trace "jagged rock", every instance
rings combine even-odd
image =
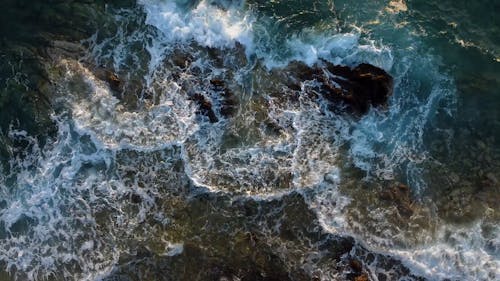
[[[110,72],[107,76],[107,80],[106,80],[109,84],[111,88],[112,89],[116,91],[121,91],[121,87],[122,83],[118,76],[114,73]]]
[[[142,201],[142,199],[140,195],[135,193],[131,193],[133,194],[130,194],[130,201],[134,204],[140,204]]]
[[[199,113],[203,115],[208,117],[211,123],[215,123],[219,121],[214,111],[213,112],[212,104],[204,95],[200,94],[194,94],[189,98],[193,101],[198,105],[199,109]]]
[[[213,92],[213,96],[219,101],[220,106],[219,111],[220,115],[227,118],[233,116],[237,109],[238,103],[237,99],[234,93],[226,86],[226,82],[221,79],[210,79],[210,88]],[[212,123],[218,122],[218,118],[217,118],[213,109],[212,103],[204,96],[199,94],[195,94],[190,98],[194,101],[200,106],[200,113],[207,116]]]
[[[115,97],[119,99],[122,105],[129,110],[135,110],[141,102],[154,102],[154,94],[144,89],[144,81],[139,77],[135,77],[129,73],[117,73],[113,68],[101,66],[96,66],[86,60],[85,64],[99,80],[106,82]]]
[[[96,77],[103,81],[107,82],[111,90],[112,90],[119,93],[123,91],[123,83],[116,73],[108,69],[101,67],[96,67],[93,72]]]
[[[302,89],[302,83],[306,81],[315,81],[320,83],[311,87],[328,100],[335,104],[341,103],[346,105],[352,110],[362,114],[367,112],[371,106],[377,107],[385,105],[388,99],[392,95],[393,89],[393,79],[388,73],[381,69],[372,65],[363,63],[353,68],[335,65],[326,61],[321,61],[310,67],[301,62],[294,61],[283,70],[286,75],[285,83],[290,89],[298,91]]]

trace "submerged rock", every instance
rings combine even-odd
[[[308,206],[301,194],[294,193],[267,201],[248,199],[235,199],[225,194],[203,193],[172,209],[172,223],[161,236],[182,246],[181,250],[165,254],[161,248],[156,252],[140,243],[134,244],[134,249],[123,256],[113,270],[104,280],[241,280],[294,281],[331,280],[334,275],[336,280],[370,280],[370,276],[379,276],[380,280],[426,280],[413,274],[400,262],[390,256],[370,251],[361,245],[352,237],[333,234],[322,230],[314,213]]]
[[[402,183],[397,185],[393,186],[388,189],[383,191],[380,195],[381,199],[390,201],[395,203],[399,213],[399,214],[405,217],[410,217],[414,212],[411,197],[410,188]]]

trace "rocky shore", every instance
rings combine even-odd
[[[129,182],[140,187],[122,197],[133,214],[141,206],[150,204],[171,221],[160,224],[152,214],[142,215],[143,232],[151,230],[147,239],[135,242],[133,235],[122,234],[128,250],[122,252],[113,271],[103,280],[316,280],[408,280],[423,280],[396,258],[370,249],[361,238],[326,231],[306,201],[307,194],[291,190],[295,176],[288,172],[258,175],[285,195],[269,199],[245,197],[242,192],[228,187],[226,192],[212,192],[189,179],[182,163],[177,163],[163,173],[175,172],[176,185],[168,186],[159,180],[151,187],[139,186],[140,178],[135,171],[116,171],[127,175]],[[78,71],[85,70],[111,93],[122,112],[135,113],[159,105],[163,89],[143,77],[148,70],[149,55],[142,45],[134,46],[139,62],[130,60],[120,65],[113,64],[113,57],[99,58],[93,52],[93,44],[99,44],[124,29],[114,22],[115,13],[123,8],[140,9],[134,0],[118,1],[20,1],[8,0],[9,15],[0,19],[0,160],[8,171],[10,159],[27,157],[29,144],[8,136],[12,130],[25,131],[42,145],[58,131],[52,116],[68,109],[58,99],[67,93],[59,90],[64,83],[83,89],[79,96],[85,98],[85,78]],[[283,67],[268,69],[257,58],[247,58],[244,46],[238,43],[228,48],[208,48],[194,43],[169,51],[160,63],[166,73],[163,78],[181,88],[181,98],[188,103],[200,126],[231,126],[242,121],[241,112],[250,113],[259,127],[224,132],[225,144],[216,152],[221,153],[242,143],[257,143],[262,133],[279,138],[291,131],[292,125],[276,122],[268,113],[273,103],[289,104],[291,108],[300,105],[304,97],[323,110],[323,115],[334,114],[345,116],[350,120],[359,120],[373,111],[384,114],[394,90],[394,80],[388,72],[371,64],[339,65],[320,59],[311,65],[295,60]],[[487,144],[479,142],[469,150],[476,162],[463,164],[469,170],[476,170],[477,174],[459,177],[440,166],[431,168],[446,174],[450,182],[443,182],[443,186],[460,186],[425,193],[435,204],[416,198],[411,186],[392,180],[367,184],[360,171],[348,165],[344,176],[352,178],[341,183],[341,192],[350,196],[352,201],[346,211],[352,230],[374,237],[391,240],[392,245],[403,248],[422,244],[434,235],[442,219],[467,223],[486,213],[491,214],[492,226],[497,219],[499,181],[497,159],[491,159]],[[96,224],[106,232],[113,221],[99,210],[95,215]],[[145,27],[142,16],[136,22],[125,28],[127,33]],[[246,68],[250,82],[237,80],[237,71]],[[200,58],[217,71],[208,70],[196,64]],[[24,279],[22,269],[11,269],[13,274]],[[177,243],[166,251],[165,240]],[[76,272],[82,271],[80,266],[67,265]],[[63,273],[54,273],[55,278],[64,279]],[[141,157],[147,159],[154,158],[151,153]],[[378,215],[386,215],[381,222]],[[444,179],[435,175],[437,182]],[[346,164],[352,159],[342,159]]]

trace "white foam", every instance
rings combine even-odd
[[[302,61],[309,65],[316,63],[320,58],[331,62],[335,64],[346,65],[356,65],[362,63],[370,63],[387,70],[391,69],[393,62],[393,58],[390,49],[384,46],[376,46],[373,41],[364,45],[359,43],[360,34],[354,32],[335,34],[316,33],[312,31],[305,30],[302,32],[308,35],[299,36],[295,35],[286,41],[286,46],[291,52],[291,56],[285,60],[279,61],[274,61],[271,56],[264,56],[267,68],[280,67],[284,66],[293,60]]]
[[[339,169],[333,169],[331,172],[326,174],[323,181],[313,189],[315,191],[305,196],[310,208],[315,212],[322,227],[324,229],[329,232],[342,235],[349,234],[349,224],[345,215],[345,208],[350,204],[351,200],[350,198],[340,193],[339,186],[341,179],[341,175]]]
[[[186,145],[187,158],[190,174],[195,182],[214,191],[242,192],[251,195],[275,194],[285,190],[292,190],[315,187],[323,181],[324,175],[335,169],[341,139],[339,126],[345,127],[345,120],[328,113],[313,100],[305,99],[298,104],[284,103],[269,97],[267,104],[262,104],[266,109],[267,120],[271,120],[280,127],[280,135],[270,135],[263,128],[265,124],[255,120],[253,111],[241,112],[233,123],[237,126],[244,126],[244,131],[252,132],[244,141],[255,139],[253,143],[241,145],[220,151],[226,140],[222,138],[224,130],[231,132],[241,130],[241,128],[233,127],[210,127],[209,131],[200,129]]]
[[[256,27],[258,18],[254,11],[242,9],[242,5],[215,5],[211,1],[203,0],[198,2],[190,9],[184,8],[185,4],[178,1],[139,0],[139,3],[143,5],[147,15],[146,23],[158,28],[163,35],[157,39],[164,44],[173,44],[177,43],[188,44],[192,41],[204,47],[231,48],[237,42],[243,45],[248,58],[254,54],[263,61],[268,69],[283,67],[293,60],[299,60],[311,65],[321,59],[325,59],[337,64],[355,65],[365,61],[389,70],[392,65],[392,55],[390,49],[384,46],[376,46],[374,42],[369,40],[367,44],[359,44],[359,32],[343,33],[339,34],[329,33],[319,33],[307,27],[296,34],[290,34],[290,37],[285,39],[285,46],[274,46],[275,36],[284,36],[280,34],[268,34],[263,26]],[[148,47],[150,53],[154,54],[162,48],[153,48]],[[282,55],[289,52],[287,56]]]
[[[91,277],[95,273],[94,269],[90,270],[89,266],[99,264],[105,271],[115,260],[108,250],[104,249],[103,245],[96,241],[95,248],[107,259],[101,260],[95,256],[89,257],[73,255],[76,251],[73,246],[79,247],[79,239],[92,238],[95,233],[91,230],[95,225],[89,218],[92,212],[87,204],[81,204],[82,196],[77,190],[84,190],[91,189],[96,182],[103,179],[96,176],[78,182],[75,177],[76,174],[87,160],[80,158],[78,153],[72,153],[82,148],[82,144],[75,143],[68,132],[61,132],[57,142],[48,145],[54,149],[41,152],[35,140],[13,132],[10,136],[29,141],[31,148],[27,157],[23,160],[15,159],[11,160],[11,170],[13,174],[6,177],[16,176],[16,184],[12,187],[2,186],[2,189],[10,190],[3,199],[7,202],[7,208],[0,210],[0,218],[5,224],[6,230],[9,234],[9,238],[0,241],[0,257],[10,268],[24,271],[30,280],[36,280],[50,275],[58,265],[73,261],[79,264],[86,277]],[[14,224],[25,221],[27,229],[15,229]],[[83,243],[81,249],[89,248],[89,243]],[[83,225],[81,230],[74,226],[79,223]],[[100,158],[107,157],[105,153]],[[68,197],[65,193],[74,195]],[[89,232],[82,232],[85,228]],[[69,126],[63,126],[66,130]],[[57,240],[57,245],[53,244]]]
[[[165,251],[163,254],[163,256],[175,256],[181,254],[184,250],[184,244],[180,243],[176,243],[178,244],[169,244],[165,247]]]
[[[73,122],[63,117],[56,117],[59,130],[56,141],[49,141],[41,150],[35,138],[31,138],[23,132],[11,131],[9,137],[29,143],[25,158],[12,159],[10,163],[10,175],[1,175],[0,188],[6,207],[0,210],[0,218],[8,238],[0,240],[0,258],[7,266],[8,270],[16,270],[19,278],[37,280],[50,278],[52,274],[63,275],[65,279],[96,280],[111,273],[122,252],[127,252],[129,246],[119,241],[127,240],[124,236],[131,235],[135,238],[143,236],[145,241],[149,240],[148,236],[154,236],[155,231],[147,226],[138,227],[155,208],[153,196],[163,197],[168,196],[168,187],[173,184],[177,189],[181,183],[172,168],[175,163],[175,157],[168,157],[170,149],[162,149],[158,152],[167,154],[157,159],[151,155],[129,158],[120,156],[120,161],[116,160],[117,155],[124,155],[127,151],[113,151],[99,141],[93,142],[89,135],[74,130]],[[142,199],[136,211],[130,209],[131,204],[128,197],[133,192]],[[141,166],[145,168],[136,171],[134,177],[135,183],[131,182],[126,172]],[[180,253],[183,249],[175,244],[166,254],[173,255]],[[16,180],[14,186],[5,186],[12,179]],[[163,187],[162,191],[155,189],[159,184]],[[168,241],[163,241],[167,251]],[[103,212],[104,216],[98,217]]]
[[[62,85],[61,91],[67,93],[75,92],[70,82],[82,80],[86,85],[86,91],[81,90],[77,95],[67,94],[63,95],[63,102],[70,106],[76,130],[90,134],[109,148],[117,148],[125,146],[133,146],[145,149],[159,147],[169,143],[181,142],[198,128],[195,122],[195,109],[192,104],[179,94],[179,88],[175,82],[163,81],[164,91],[159,100],[158,104],[148,106],[139,111],[130,111],[125,109],[106,84],[98,79],[86,68],[78,62],[63,59],[59,65],[67,70],[65,79],[69,82]]]
[[[404,264],[410,267],[414,273],[427,277],[433,280],[443,279],[460,280],[498,280],[500,277],[500,261],[498,258],[499,237],[500,233],[497,225],[495,228],[495,237],[489,239],[483,236],[482,222],[478,222],[469,227],[463,227],[443,226],[438,233],[436,240],[433,243],[416,248],[408,249],[390,249],[389,252],[401,258]],[[495,248],[494,253],[485,251],[488,243],[492,243]]]
[[[195,7],[187,11],[181,7],[174,1],[139,0],[139,3],[143,5],[147,14],[146,23],[154,26],[161,30],[164,36],[163,40],[173,43],[177,42],[188,43],[193,40],[202,46],[209,47],[234,47],[235,42],[241,43],[251,50],[253,43],[252,24],[253,20],[252,16],[232,7],[225,9],[212,4],[208,1],[204,0],[198,2]]]

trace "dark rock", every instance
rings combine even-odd
[[[353,68],[335,65],[326,61],[322,61],[310,67],[301,62],[293,61],[284,71],[288,77],[285,78],[286,84],[291,90],[297,91],[301,90],[301,83],[307,81],[316,81],[320,84],[312,86],[314,90],[318,91],[323,97],[335,104],[342,104],[346,105],[352,110],[358,113],[366,113],[371,106],[377,107],[385,105],[388,99],[392,95],[393,89],[393,79],[388,73],[381,69],[372,65],[363,63]]]
[[[314,275],[311,279],[311,281],[321,281],[321,278],[320,277],[315,275],[315,277]]]
[[[122,92],[123,90],[123,84],[118,75],[114,73],[114,72],[108,69],[100,67],[97,67],[94,71],[94,75],[101,80],[107,82],[111,90],[115,91],[116,92]]]
[[[131,193],[130,199],[132,203],[136,204],[140,204],[142,201],[142,200],[141,196],[135,193],[133,193],[132,195]]]
[[[359,245],[358,244],[356,251],[356,259],[359,259],[365,266],[366,264],[365,270],[362,274],[352,275],[352,277],[344,279],[351,280],[370,280],[369,276],[377,276],[381,280],[402,280],[400,279],[408,280],[423,281],[428,279],[413,274],[407,267],[402,264],[402,262],[388,255],[380,254],[371,252]]]
[[[83,56],[85,52],[85,48],[81,44],[77,43],[59,40],[52,40],[48,49],[48,55],[53,59],[56,57],[63,57],[77,59],[77,60]],[[46,35],[49,37],[48,40],[50,40],[50,36]]]
[[[365,280],[361,278],[365,278],[362,276],[366,276],[366,274],[367,273],[363,272],[363,266],[362,262],[357,259],[358,258],[354,258],[349,260],[348,264],[351,271],[350,273],[346,274],[347,279],[350,280]]]
[[[377,277],[379,281],[387,281],[387,275],[383,273],[378,273]]]
[[[203,115],[208,117],[211,123],[215,123],[219,121],[212,107],[212,104],[204,95],[200,94],[194,94],[189,98],[193,101],[198,105],[199,109],[199,113]]]
[[[210,82],[211,85],[217,88],[222,89],[225,85],[224,81],[223,81],[219,79],[211,79]]]
[[[350,266],[354,272],[359,273],[361,272],[363,268],[362,269],[362,265],[360,261],[355,259],[352,259],[349,263]]]
[[[362,274],[354,278],[355,281],[368,281],[369,279],[367,274],[365,273]]]
[[[192,62],[194,60],[192,55],[186,52],[184,52],[178,49],[176,49],[169,58],[170,62],[174,65],[180,68],[185,68],[189,66]]]
[[[141,103],[147,102],[152,103],[157,103],[156,96],[153,92],[145,90],[143,86],[144,82],[141,77],[135,77],[129,73],[125,72],[116,73],[111,67],[96,66],[88,62],[84,62],[87,67],[91,70],[95,77],[102,81],[107,83],[112,94],[119,100],[121,105],[128,110],[133,111],[139,107]]]
[[[109,72],[106,78],[106,80],[110,86],[111,89],[115,91],[121,91],[121,87],[122,83],[121,81],[115,73]]]

